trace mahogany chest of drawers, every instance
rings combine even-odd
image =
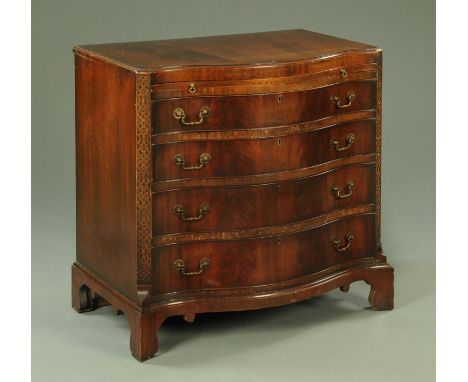
[[[376,47],[303,30],[284,31],[173,40],[109,44],[75,47],[76,111],[77,244],[77,258],[72,268],[72,306],[81,313],[110,303],[117,313],[124,313],[129,320],[131,353],[140,361],[153,357],[158,348],[157,331],[167,316],[181,315],[191,322],[197,313],[255,309],[292,303],[338,288],[347,291],[351,282],[364,279],[371,287],[369,302],[374,311],[393,308],[393,268],[386,262],[380,241],[382,51]]]

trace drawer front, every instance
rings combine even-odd
[[[211,242],[196,242],[158,247],[153,248],[153,262],[154,269],[153,294],[180,291],[257,286],[282,282],[315,273],[352,260],[375,256],[375,239],[374,214],[348,217],[311,230],[293,234],[258,239]]]
[[[228,186],[192,188],[153,193],[153,236],[190,232],[223,231],[240,230],[281,225],[313,218],[335,210],[374,203],[375,195],[375,164],[358,164],[341,167],[323,174],[298,180],[251,186],[233,187]]]
[[[350,156],[372,154],[375,150],[375,119],[368,119],[340,124],[306,133],[271,138],[218,141],[180,142],[157,145],[153,145],[153,178],[155,182],[180,179],[216,177],[226,177],[252,175],[290,171],[308,167]]]
[[[226,80],[204,81],[174,82],[156,83],[151,86],[152,99],[161,99],[209,96],[218,96],[275,93],[286,92],[301,91],[328,86],[347,81],[368,80],[376,80],[377,70],[375,63],[370,63],[359,65],[347,65],[343,67],[327,67],[320,70],[305,74],[291,76],[272,78],[265,78],[246,80]]]
[[[239,96],[183,98],[155,101],[152,103],[153,129],[154,133],[202,130],[233,130],[277,126],[306,122],[350,111],[375,109],[376,81],[351,81],[346,83],[305,91]]]

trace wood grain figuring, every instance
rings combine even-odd
[[[236,230],[240,230],[286,224],[304,220],[336,210],[354,206],[374,203],[375,193],[375,168],[373,164],[346,166],[323,174],[298,180],[243,187],[228,186],[184,189],[157,193],[153,194],[153,236],[158,236],[177,233]],[[174,211],[174,205],[182,205],[186,211],[187,215],[196,215],[199,208],[202,203],[209,203],[210,210],[201,220],[191,222],[183,221]],[[340,200],[332,190],[332,186],[338,186],[345,195],[348,181],[353,181],[355,185],[352,189],[352,194],[346,198]]]
[[[284,31],[173,40],[75,46],[77,223],[77,258],[72,267],[72,307],[82,313],[110,304],[116,314],[125,314],[129,322],[131,354],[141,362],[153,357],[158,349],[158,330],[166,318],[179,314],[191,323],[198,313],[266,308],[292,303],[338,288],[348,292],[351,283],[362,279],[370,285],[369,303],[374,310],[393,309],[393,268],[387,263],[380,240],[381,208],[382,51],[377,47],[302,30]]]
[[[354,81],[326,87],[300,92],[295,92],[280,94],[269,94],[227,97],[211,97],[185,98],[156,101],[152,102],[153,122],[153,133],[184,131],[244,129],[300,123],[322,118],[327,116],[351,111],[375,109],[375,91],[376,87],[374,81]],[[173,116],[173,111],[177,108],[182,108],[189,122],[198,121],[201,107],[209,107],[210,113],[199,126],[186,126]],[[343,104],[347,103],[346,99],[349,92],[354,92],[356,96],[349,108],[343,109],[338,109],[330,98],[334,95],[338,96]]]
[[[154,283],[154,294],[185,290],[197,290],[228,287],[245,287],[275,283],[311,274],[349,260],[375,256],[374,223],[374,215],[348,217],[312,230],[288,235],[259,239],[201,243],[189,243],[155,248],[153,255],[154,266],[161,270],[161,275]],[[200,259],[208,258],[211,264],[207,270],[200,275],[189,277],[181,275],[173,266],[175,259],[182,259],[189,270],[198,270]],[[347,252],[337,253],[332,243],[335,238],[343,240],[348,231],[356,236]]]
[[[234,177],[274,173],[297,170],[339,159],[353,156],[373,154],[375,149],[375,120],[362,120],[334,126],[304,134],[297,134],[281,137],[268,138],[257,140],[237,140],[221,141],[181,142],[163,145],[153,146],[153,180],[157,182],[194,178]],[[208,153],[211,158],[210,162],[198,170],[192,171],[184,170],[174,163],[174,157],[178,154],[182,154],[188,165],[198,165],[201,153]],[[334,140],[339,141],[341,146],[346,146],[346,141],[349,134],[354,134],[355,140],[348,150],[337,151],[330,142]]]
[[[131,297],[136,297],[136,270],[137,272],[135,202],[136,198],[135,169],[136,142],[135,137],[135,78],[130,71],[104,63],[77,56],[75,60],[76,83],[76,176],[77,198],[76,202],[77,220],[76,230],[77,240],[77,261],[93,270],[103,279],[111,283],[113,287]]]

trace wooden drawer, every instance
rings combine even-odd
[[[162,133],[182,131],[207,130],[234,130],[286,125],[310,121],[333,115],[351,111],[375,109],[376,81],[353,81],[311,90],[294,92],[236,96],[175,98],[175,99],[152,101],[152,120],[154,133]],[[350,99],[351,92],[355,97]]]
[[[170,82],[156,83],[151,86],[151,94],[153,100],[162,99],[208,96],[221,96],[289,92],[301,91],[328,86],[347,81],[368,80],[376,80],[377,70],[375,63],[369,63],[357,65],[346,65],[343,67],[334,67],[332,63],[329,63],[315,72],[298,75],[273,78],[268,78],[244,80],[229,80],[195,81],[192,79],[188,82]]]
[[[155,275],[153,282],[154,293],[223,288],[233,288],[264,285],[282,282],[318,272],[352,260],[375,256],[375,237],[374,214],[367,214],[348,217],[308,231],[280,236],[243,240],[208,242],[194,242],[153,248],[153,271]],[[197,275],[183,275],[181,269],[176,269],[177,263],[186,272],[199,272],[202,263],[202,272]],[[343,251],[337,251],[336,246],[342,250],[348,243],[350,247]],[[353,235],[351,241],[345,237],[349,234]],[[335,244],[333,240],[340,240]]]
[[[357,164],[342,167],[316,176],[291,181],[240,187],[206,187],[182,189],[155,193],[153,197],[153,236],[187,232],[224,231],[239,230],[280,225],[306,220],[336,210],[361,205],[374,203],[375,193],[375,164]],[[203,206],[207,206],[207,211],[203,211]],[[194,218],[199,220],[185,221]]]
[[[372,154],[375,150],[375,119],[369,119],[340,124],[302,134],[293,134],[289,136],[255,139],[185,142],[181,142],[158,145],[153,145],[153,178],[155,182],[179,179],[240,176],[282,172],[304,168],[350,156]],[[203,154],[209,154],[209,159],[203,163]],[[198,169],[186,169],[182,167],[201,167]],[[350,148],[339,151],[348,145]],[[352,135],[352,142],[348,141]],[[337,142],[336,146],[331,142]]]

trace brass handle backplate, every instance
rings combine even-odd
[[[199,120],[190,122],[186,121],[186,117],[185,113],[183,109],[179,107],[175,109],[174,108],[173,114],[174,118],[180,120],[183,125],[190,126],[202,124],[204,122],[204,118],[209,115],[210,111],[210,108],[206,106],[202,106],[200,110],[199,115]]]
[[[346,104],[341,104],[340,98],[334,94],[331,98],[332,102],[336,105],[335,106],[341,109],[347,108],[351,106],[353,99],[356,97],[354,92],[353,91],[349,91],[346,97],[348,103]]]
[[[184,156],[181,154],[177,154],[174,158],[174,163],[179,166],[184,170],[196,170],[200,169],[211,160],[211,158],[210,154],[206,153],[202,153],[200,156],[199,161],[199,165],[193,166],[186,166]]]
[[[339,199],[343,199],[351,196],[352,194],[352,190],[355,185],[354,181],[350,180],[348,180],[346,186],[346,193],[344,194],[341,193],[341,189],[337,186],[336,185],[332,186],[332,192],[335,193],[336,198]]]
[[[332,240],[332,243],[334,247],[337,252],[343,252],[347,250],[350,246],[353,239],[354,239],[354,235],[350,233],[347,233],[345,237],[346,241],[346,244],[342,246],[341,243],[341,241],[337,239]]]
[[[333,139],[330,141],[331,147],[332,145],[337,152],[343,151],[349,149],[356,139],[354,134],[350,133],[351,134],[348,134],[346,141],[347,145],[342,147],[339,147],[340,142],[336,140]]]
[[[189,222],[193,221],[197,221],[203,218],[203,216],[209,212],[209,207],[206,203],[202,203],[199,208],[198,212],[198,216],[192,217],[186,217],[184,214],[184,209],[182,205],[176,205],[174,208],[174,212],[179,216],[181,220]]]
[[[188,88],[188,92],[191,93],[195,93],[197,89],[196,88],[196,87],[194,83],[190,83]]]
[[[185,276],[192,276],[199,275],[205,271],[210,265],[211,263],[209,259],[205,258],[200,261],[199,266],[199,270],[197,271],[187,272],[185,269],[185,265],[183,260],[182,259],[178,259],[174,261],[173,265],[175,269]]]

